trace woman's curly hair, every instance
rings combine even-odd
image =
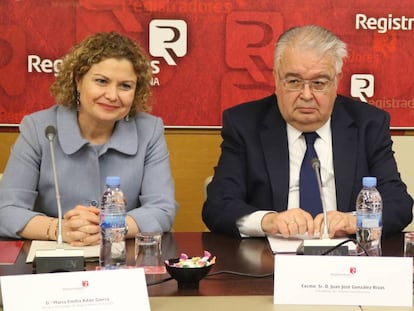
[[[56,98],[57,103],[72,109],[76,109],[77,105],[77,95],[76,82],[84,76],[90,69],[93,65],[110,58],[129,60],[132,64],[137,77],[137,84],[133,103],[128,116],[133,117],[140,111],[150,111],[151,107],[149,103],[149,98],[151,93],[150,86],[152,74],[149,59],[140,46],[132,40],[115,32],[110,32],[106,33],[102,32],[91,35],[73,47],[69,53],[63,57],[62,63],[59,66],[59,71],[57,76],[50,88],[51,93]]]

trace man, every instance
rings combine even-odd
[[[386,112],[370,105],[337,95],[337,88],[342,75],[342,63],[347,54],[345,43],[327,30],[318,26],[304,26],[290,29],[279,38],[275,51],[274,75],[276,90],[274,95],[252,102],[236,106],[224,111],[223,116],[221,155],[212,181],[208,187],[207,198],[202,211],[203,220],[210,230],[236,236],[263,236],[267,234],[280,234],[286,237],[299,234],[318,235],[323,229],[323,214],[321,209],[314,216],[300,204],[300,177],[301,165],[307,146],[304,139],[305,133],[317,132],[314,148],[319,159],[323,196],[328,212],[329,237],[340,237],[356,233],[355,203],[357,195],[362,186],[362,176],[376,176],[378,181],[377,187],[383,197],[383,234],[388,235],[400,231],[411,222],[413,201],[400,178],[392,149],[392,142],[389,132],[390,117]]]

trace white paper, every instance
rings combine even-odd
[[[57,248],[57,242],[55,241],[49,241],[33,240],[31,243],[30,249],[26,259],[26,263],[32,263],[34,259],[36,251],[39,250],[53,250]],[[63,243],[64,249],[70,249],[68,250],[76,249],[83,250],[85,259],[86,258],[99,258],[100,246],[100,245],[87,246],[81,247],[74,247],[67,243]]]
[[[301,244],[303,240],[303,239],[299,237],[295,237],[285,238],[281,236],[277,235],[272,235],[274,236],[267,236],[268,241],[270,245],[271,249],[274,254],[279,253],[296,253],[298,248]]]
[[[0,277],[3,300],[3,309],[9,311],[16,311],[29,310],[33,311],[56,310],[86,310],[90,311],[97,310],[102,311],[131,310],[131,306],[140,311],[150,311],[150,307],[144,271],[141,267],[132,269],[127,269],[92,271],[24,275],[4,276]]]
[[[310,238],[307,234],[301,235],[297,235],[287,238],[285,238],[278,234],[277,235],[267,236],[268,241],[270,245],[271,249],[274,254],[291,254],[296,253],[298,248],[304,240],[315,242],[315,245],[318,245],[318,241],[320,240],[319,235],[316,235]],[[328,244],[332,247],[346,240],[346,238],[341,238],[335,239],[329,239],[330,243]],[[351,241],[345,244],[349,249],[351,251],[355,251],[356,247],[357,246]]]
[[[406,257],[378,257],[356,256],[309,256],[275,255],[274,304],[341,305],[390,306],[412,306],[413,280],[413,259]]]

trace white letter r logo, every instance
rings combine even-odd
[[[152,56],[164,58],[168,65],[175,66],[176,64],[174,57],[182,57],[186,55],[187,51],[187,25],[185,21],[181,20],[167,20],[157,19],[151,21],[149,27],[149,51]]]
[[[351,77],[351,96],[359,98],[361,101],[366,102],[369,97],[373,97],[374,95],[374,76],[370,74],[353,74]]]

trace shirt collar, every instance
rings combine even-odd
[[[321,139],[326,142],[330,142],[331,132],[331,125],[330,127],[331,122],[331,118],[329,118],[327,122],[320,128],[316,131]],[[291,141],[293,144],[296,140],[300,139],[303,132],[297,129],[291,125],[287,123],[287,129],[288,141]]]
[[[321,139],[325,142],[330,142],[331,140],[331,118],[329,118],[327,122],[320,128],[316,131]]]
[[[69,109],[63,106],[59,106],[57,113],[57,133],[63,152],[69,155],[74,153],[81,149],[85,145],[89,144],[89,142],[81,136],[77,118],[77,112]],[[109,148],[128,155],[132,155],[137,153],[138,143],[137,126],[134,119],[126,123],[123,119],[115,123],[114,131],[109,141],[105,144],[101,150],[101,154],[106,152]]]

